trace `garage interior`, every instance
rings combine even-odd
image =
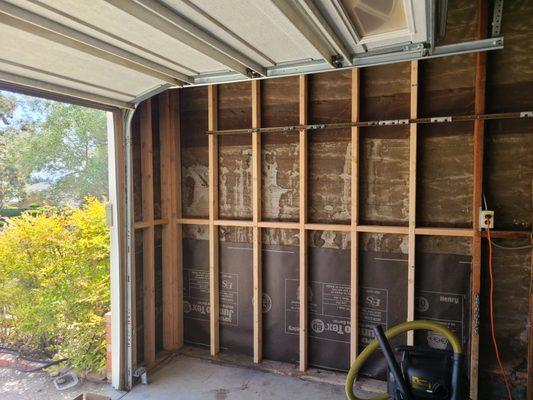
[[[461,338],[471,399],[496,399],[507,395],[491,339],[490,272],[494,272],[494,321],[501,358],[514,398],[533,398],[532,260],[533,162],[533,4],[528,1],[384,1],[388,14],[381,18],[365,1],[210,1],[100,0],[91,5],[60,0],[0,1],[0,29],[4,34],[0,76],[3,88],[106,109],[113,112],[114,143],[113,208],[113,386],[128,389],[145,377],[157,379],[157,366],[176,354],[315,380],[344,383],[349,367],[373,337],[372,326],[379,323],[388,328],[405,321],[428,319],[442,323]],[[367,363],[357,387],[382,393],[387,365],[376,356]],[[408,332],[392,343],[446,348],[438,335]],[[482,230],[484,210],[494,210],[494,228]],[[360,14],[338,13],[360,3]],[[37,48],[52,45],[46,55]]]

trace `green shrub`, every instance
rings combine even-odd
[[[109,257],[109,237],[105,222],[105,209],[103,204],[93,198],[89,198],[79,209],[70,207],[42,209],[38,212],[25,213],[19,217],[11,218],[0,233],[0,343],[24,349],[43,350],[55,358],[69,358],[73,367],[80,371],[102,372],[105,367],[105,355],[106,351],[104,314],[110,309]]]
[[[5,217],[13,217],[21,215],[21,214],[23,210],[19,208],[15,207],[5,206],[7,207],[0,208],[0,216]]]

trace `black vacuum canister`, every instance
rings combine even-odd
[[[395,348],[396,352],[402,353],[401,369],[406,380],[411,389],[411,392],[414,399],[422,399],[445,400],[449,399],[451,394],[451,388],[453,357],[453,353],[446,350],[438,350],[419,347],[403,346]],[[397,386],[392,375],[389,371],[388,378],[388,392],[393,399],[397,399]]]

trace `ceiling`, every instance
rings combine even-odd
[[[446,16],[446,9],[435,5],[434,0],[133,0],[0,0],[0,82],[11,87],[36,90],[112,107],[130,108],[143,99],[167,88],[280,76],[378,64],[430,56],[435,56],[502,47],[503,39],[437,47],[433,46],[436,22]]]

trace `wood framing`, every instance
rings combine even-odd
[[[473,237],[474,234],[471,228],[452,228],[430,227],[415,227],[415,235],[428,236],[463,237]],[[358,224],[355,229],[359,233],[373,233],[392,234],[409,235],[409,227],[399,226],[371,225],[360,225]],[[308,223],[304,225],[306,230],[322,230],[338,232],[351,232],[351,225],[336,224]],[[530,238],[532,235],[530,231],[500,231],[496,230],[491,232],[492,238],[509,239]],[[258,226],[262,228],[283,229],[299,229],[300,225],[299,222],[259,221]],[[221,226],[253,227],[255,222],[248,220],[216,220],[214,225]],[[193,218],[177,218],[176,223],[183,225],[209,225],[209,219]],[[135,229],[143,229],[150,224],[144,221],[135,224]],[[166,220],[154,220],[154,226],[166,224]],[[484,232],[481,232],[482,237],[486,236]]]
[[[154,227],[153,223],[154,219],[154,203],[153,170],[152,127],[152,118],[151,101],[147,100],[142,106],[140,110],[141,148],[142,204],[142,214],[144,220],[151,222],[142,232],[143,242],[143,305],[144,363],[149,364],[155,362],[155,314],[155,242]]]
[[[415,233],[416,223],[417,163],[417,124],[410,124],[409,145],[409,174],[408,215],[408,267],[407,308],[407,321],[412,321],[415,319],[414,315],[415,311],[415,271],[416,249],[416,238]],[[417,118],[418,114],[418,61],[411,61],[410,66],[411,75],[410,98],[410,118]],[[407,334],[407,345],[414,345],[414,332],[410,330]]]
[[[171,114],[169,109],[170,103],[169,99],[170,93],[165,92],[159,95],[159,110],[160,160],[161,192],[161,211],[162,215],[171,220],[173,211],[171,181],[171,176],[174,172],[171,166]],[[173,338],[173,314],[177,311],[173,309],[173,290],[177,289],[173,287],[172,264],[172,246],[171,227],[167,223],[162,229],[162,263],[163,317],[163,348],[170,350],[174,347]]]
[[[529,322],[528,345],[528,351],[527,370],[528,374],[527,391],[527,398],[532,400],[533,396],[533,332],[533,247],[530,252],[530,274],[529,297]]]
[[[214,356],[219,352],[219,249],[218,228],[215,224],[215,219],[217,221],[219,208],[218,203],[218,138],[215,136],[209,136],[208,140],[209,174],[208,178],[209,182],[209,271],[210,293],[210,347],[211,355]],[[215,84],[208,87],[208,125],[209,129],[216,129],[218,122],[218,88]]]
[[[178,202],[181,207],[181,201],[178,201],[179,189],[178,181],[181,168],[179,134],[179,98],[176,91],[166,91],[159,96],[159,107],[160,147],[161,204],[162,214],[167,221],[175,221],[178,214]],[[181,237],[181,227],[173,222],[162,225],[162,239],[163,327],[163,349],[168,350],[177,350],[182,344],[181,324],[182,302],[182,293],[183,287],[181,270],[179,268],[182,248]]]
[[[474,122],[473,157],[473,176],[472,213],[473,219],[472,224],[474,236],[472,242],[472,273],[471,296],[471,327],[470,372],[470,397],[474,400],[478,399],[479,355],[480,321],[481,264],[482,260],[482,240],[480,232],[479,219],[480,210],[482,205],[483,187],[484,141],[484,120],[478,120]],[[475,113],[485,113],[486,61],[486,52],[476,53],[476,66],[474,95]],[[487,1],[478,0],[477,30],[476,39],[486,38],[487,32]]]
[[[307,221],[307,183],[308,167],[307,162],[308,154],[307,131],[303,129],[299,131],[299,189],[300,193],[299,204],[299,302],[299,344],[300,360],[299,365],[300,371],[305,371],[307,367],[308,356],[307,352],[308,348],[307,332],[308,320],[308,274],[307,249],[308,243],[305,225]],[[299,78],[299,124],[307,124],[308,114],[308,87],[307,76],[301,75]]]
[[[249,244],[249,232],[252,233],[252,300],[253,363],[261,363],[263,361],[262,240],[267,238],[267,232],[261,229],[287,229],[299,231],[298,287],[298,370],[306,371],[309,363],[309,240],[319,240],[308,231],[342,232],[343,246],[347,245],[347,234],[350,233],[350,361],[353,362],[359,353],[359,312],[362,306],[359,301],[360,264],[365,253],[360,253],[362,248],[369,251],[394,251],[397,241],[392,245],[380,239],[369,245],[365,234],[400,235],[407,239],[407,321],[415,320],[417,236],[454,237],[460,240],[441,241],[437,245],[443,248],[452,242],[459,242],[460,246],[472,238],[470,361],[470,395],[473,400],[478,398],[481,261],[482,241],[485,233],[479,230],[479,213],[483,194],[484,135],[484,120],[502,118],[518,118],[517,113],[485,114],[486,53],[476,54],[475,86],[474,88],[475,110],[467,110],[471,115],[441,117],[447,121],[430,121],[436,118],[426,117],[426,104],[418,99],[423,99],[424,79],[433,66],[427,61],[409,61],[409,74],[407,73],[407,63],[401,65],[402,76],[395,80],[394,100],[384,100],[387,70],[381,70],[375,75],[363,73],[356,67],[350,73],[338,73],[341,78],[334,85],[304,75],[289,81],[279,98],[274,101],[266,95],[270,91],[281,90],[273,85],[271,90],[264,81],[257,80],[250,83],[239,83],[226,92],[230,93],[227,99],[221,90],[221,121],[232,120],[227,126],[237,126],[239,129],[218,131],[218,85],[207,86],[207,111],[205,93],[197,99],[199,106],[194,108],[190,131],[195,134],[185,139],[192,141],[190,147],[199,146],[192,155],[201,159],[202,183],[195,182],[186,187],[195,199],[186,205],[197,201],[201,212],[190,215],[204,215],[203,218],[191,218],[182,215],[179,92],[170,91],[159,96],[159,127],[161,148],[161,218],[154,220],[153,170],[151,101],[144,102],[140,107],[142,192],[142,219],[133,224],[143,239],[144,360],[148,364],[155,360],[155,328],[156,325],[154,247],[155,226],[162,226],[163,239],[163,344],[166,350],[175,350],[183,345],[183,275],[182,257],[182,225],[201,225],[203,229],[198,229],[202,240],[205,240],[205,228],[209,228],[209,348],[212,357],[218,356],[220,345],[219,321],[220,309],[219,269],[219,227],[247,228],[238,240]],[[425,130],[418,125],[444,122],[461,122],[458,134],[472,135],[465,121],[473,121],[473,184],[465,183],[466,190],[461,187],[457,192],[462,194],[468,189],[468,199],[471,195],[472,227],[467,222],[465,217],[439,223],[443,226],[417,226],[417,195],[424,199],[426,183],[423,169],[427,158],[422,156],[420,165],[417,165],[419,144],[421,148],[434,149],[432,139],[457,135],[450,126],[427,131],[432,136],[429,142],[417,143],[425,140]],[[270,137],[261,135],[272,132],[298,135],[298,162],[290,157],[295,157],[295,135],[280,142],[283,146],[290,142],[290,151],[267,148],[277,166],[268,171],[280,181],[276,190],[291,192],[289,201],[284,197],[274,208],[279,205],[280,213],[272,218],[290,218],[290,221],[262,221],[262,146],[271,146]],[[231,171],[233,163],[245,165],[245,182],[236,184],[231,172],[221,178],[221,203],[223,198],[237,198],[233,193],[228,195],[223,190],[238,192],[232,186],[239,186],[240,206],[246,211],[237,215],[244,215],[241,219],[224,219],[236,214],[219,215],[219,171],[218,136],[224,134],[251,135],[251,159],[248,147],[241,153],[233,148],[225,160]],[[363,207],[368,197],[369,203],[380,195],[386,199],[389,193],[368,188],[368,193],[373,192],[363,199],[369,177],[380,179],[379,185],[389,184],[381,182],[382,162],[387,156],[394,161],[394,166],[385,168],[399,168],[393,172],[399,176],[401,190],[396,190],[394,202],[386,204],[387,207],[401,207],[401,219],[397,219],[399,211],[395,211],[393,217],[368,218],[367,221],[382,221],[390,225],[379,225],[375,222],[366,222],[364,215],[368,211]],[[344,168],[342,177],[337,166],[328,170],[315,180],[324,179],[315,185],[314,180],[309,183],[308,136],[318,134],[317,130],[336,128],[337,131],[328,130],[326,134],[331,132],[331,142],[336,142],[320,161],[327,163],[332,159],[336,162],[338,149],[347,155],[339,157]],[[311,199],[310,186],[323,191],[318,194],[336,192],[338,183],[330,183],[341,177],[343,186],[342,213],[336,213],[338,197],[331,196],[332,200],[315,202],[320,216],[320,222],[309,222],[308,213],[313,204],[308,204]],[[362,122],[361,117],[379,118],[384,107],[393,102],[405,119]],[[485,25],[487,17],[486,2],[478,0],[479,13],[477,38],[486,38]],[[531,231],[491,231],[493,238],[531,238]],[[471,87],[447,88],[436,94],[440,102],[449,91],[459,91],[470,101]],[[198,133],[204,132],[207,113],[208,130],[208,172],[205,172],[205,143]],[[228,146],[249,145],[242,137],[228,137]],[[362,162],[366,153],[375,150],[372,161],[380,165],[377,168]],[[320,147],[325,141],[329,145],[330,138],[319,138],[313,143],[318,151],[327,147]],[[418,213],[421,223],[426,201],[420,201]],[[404,135],[409,124],[409,155],[407,159],[406,137]],[[290,242],[284,238],[279,242],[294,243],[294,231],[285,236],[290,237]],[[329,89],[337,92],[321,97],[317,93]],[[415,340],[412,332],[407,334],[407,344],[411,345]],[[351,185],[351,205],[344,189]],[[273,127],[274,123],[299,124],[285,127]],[[342,136],[350,128],[351,144]],[[385,125],[407,125],[386,131]],[[228,237],[233,238],[234,232],[242,233],[237,229],[229,229]],[[463,215],[470,215],[470,206],[462,208]],[[434,253],[433,243],[425,247],[428,253]],[[245,289],[250,290],[249,275],[246,275]],[[456,155],[447,154],[443,158],[447,162]],[[330,110],[341,111],[329,119]],[[326,128],[319,121],[332,121]],[[234,110],[232,102],[236,98],[240,99]],[[337,245],[341,235],[328,236],[335,239]],[[433,96],[438,90],[425,88]],[[533,347],[530,342],[529,358],[532,357]],[[246,328],[249,329],[249,315],[246,315]],[[265,90],[263,109],[261,89]],[[530,311],[533,310],[533,301],[530,294]],[[405,215],[405,200],[408,200],[407,215]],[[351,169],[351,176],[348,176],[347,161]],[[332,101],[326,108],[321,102]],[[394,176],[387,170],[384,174],[387,177]],[[290,169],[290,180],[284,175]],[[207,174],[208,190],[205,185],[205,174]],[[473,72],[473,65],[464,64]],[[465,162],[458,157],[453,162]],[[200,186],[201,195],[194,191]],[[394,144],[384,143],[392,138]],[[406,191],[404,182],[408,180],[408,189]],[[265,352],[267,351],[266,333],[265,331]],[[417,188],[417,174],[421,179]],[[455,106],[463,104],[460,98]],[[373,143],[375,133],[378,144]],[[251,193],[248,191],[251,176]],[[461,226],[460,228],[444,227],[443,226]],[[291,280],[296,272],[291,270]],[[344,274],[340,284],[345,284]],[[322,215],[334,215],[331,219]],[[529,361],[529,372],[533,361]],[[249,333],[246,344],[249,347]],[[403,223],[403,227],[393,223]],[[455,243],[450,248],[457,249]],[[435,84],[429,81],[428,87]],[[335,223],[336,218],[343,222]]]
[[[209,219],[193,218],[177,218],[176,222],[181,225],[209,225]]]
[[[299,229],[300,225],[299,223],[295,222],[286,222],[266,221],[259,221],[258,226],[262,228],[284,229]]]
[[[253,327],[253,342],[254,362],[259,363],[262,358],[262,249],[261,228],[257,225],[261,219],[261,132],[254,132],[252,135],[252,198],[253,220]],[[252,81],[252,128],[256,128],[260,127],[261,121],[261,106],[260,102],[261,96],[261,81]]]
[[[359,273],[358,256],[359,249],[357,228],[359,215],[359,156],[360,128],[356,126],[351,128],[351,232],[350,273],[350,318],[351,322],[350,331],[350,362],[352,365],[358,355],[358,344],[359,340],[358,335],[359,328],[358,321],[358,303],[359,305],[358,277]],[[360,115],[360,97],[359,93],[360,83],[360,72],[359,68],[352,69],[351,96],[351,117],[353,122],[359,121]]]
[[[181,169],[181,132],[180,109],[180,93],[174,89],[170,98],[171,126],[170,124],[173,141],[171,144],[171,165],[175,172],[171,176],[172,180],[171,184],[173,188],[172,191],[174,198],[172,219],[170,219],[170,224],[174,225],[175,235],[172,236],[175,244],[173,251],[173,263],[175,270],[177,287],[175,293],[176,299],[173,300],[176,310],[174,323],[177,325],[175,343],[178,349],[182,347],[184,342],[183,319],[183,235],[182,226],[174,222],[182,216],[182,187],[181,182],[182,178]]]

